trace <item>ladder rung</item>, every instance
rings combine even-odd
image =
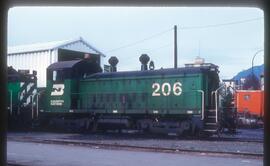
[[[207,118],[213,118],[213,119],[217,117],[215,116],[207,116]]]
[[[206,129],[203,131],[212,132],[217,132],[217,130],[214,130]]]
[[[215,123],[204,123],[207,125],[218,125]]]

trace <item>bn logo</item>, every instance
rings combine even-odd
[[[64,94],[64,88],[65,88],[64,84],[54,84],[52,88],[51,96],[60,96]]]

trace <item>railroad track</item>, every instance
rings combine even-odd
[[[133,138],[140,139],[151,139],[170,140],[181,140],[186,141],[190,140],[199,141],[214,141],[219,142],[217,141],[224,142],[230,142],[249,143],[262,143],[264,142],[263,138],[251,138],[231,137],[225,136],[215,137],[211,137],[199,138],[191,136],[186,136],[182,137],[165,135],[155,134],[148,134],[130,133],[100,133],[102,134],[97,134],[95,135],[108,137],[112,136],[113,138],[124,139],[135,139]]]
[[[251,158],[249,157],[258,158],[262,158],[264,154],[260,153],[256,153],[240,152],[228,152],[222,151],[202,150],[190,149],[174,148],[154,147],[137,146],[131,145],[126,145],[111,143],[97,143],[81,141],[76,141],[57,139],[53,139],[23,138],[8,138],[9,141],[27,142],[36,143],[48,144],[63,145],[79,146],[95,148],[108,149],[128,150],[139,151],[159,152],[172,153],[194,153],[202,155],[226,156],[233,157],[246,157]]]
[[[221,141],[226,142],[241,142],[246,143],[244,142],[250,143],[254,142],[255,143],[262,143],[264,142],[263,139],[258,139],[242,138],[238,138],[222,137],[211,137],[207,138],[193,139],[189,139],[191,140],[196,140],[211,141],[219,141],[223,142]]]
[[[26,166],[28,165],[16,163],[11,161],[7,161],[7,166]]]
[[[134,133],[122,132],[124,133],[113,133],[115,132],[109,133],[103,133],[105,132],[99,133],[91,133],[83,134],[76,132],[67,132],[69,133],[64,132],[60,132],[60,133],[67,134],[80,134],[82,137],[91,134],[91,136],[97,136],[103,138],[127,139],[151,139],[170,140],[189,141],[187,140],[202,141],[230,142],[249,143],[262,143],[264,142],[263,138],[257,138],[239,137],[235,137],[223,135],[219,137],[215,136],[210,137],[200,138],[190,136],[186,136],[182,137],[157,134],[144,134],[136,132]],[[59,134],[59,132],[49,132],[50,133],[55,133]],[[29,138],[35,138],[30,136]],[[36,131],[32,132],[35,133],[35,132]],[[48,132],[44,132],[47,133],[49,133]]]

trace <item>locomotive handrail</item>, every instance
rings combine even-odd
[[[33,106],[33,98],[35,97],[32,97],[36,94],[30,95],[31,96],[32,108],[31,106],[32,110],[31,112],[32,118],[32,120],[34,115],[33,114],[33,109],[34,111]]]
[[[234,87],[230,86],[227,87],[231,88],[235,93],[236,91],[236,89]]]
[[[39,95],[41,94],[37,93],[36,96],[37,94],[37,117],[38,119],[38,115],[39,109],[38,111],[39,101]]]
[[[218,122],[218,100],[217,102],[218,98],[217,93],[219,89],[220,89],[225,86],[227,85],[225,84],[221,85],[218,89],[216,89],[214,93],[215,93],[215,103],[216,109],[215,107],[216,117],[216,122]]]
[[[10,115],[12,115],[12,110],[13,112],[12,108],[13,110],[12,106],[13,104],[12,97],[13,99],[12,94],[12,90],[9,90],[10,94]]]
[[[202,90],[196,90],[201,93],[202,93],[202,116],[201,120],[204,120],[204,110],[205,112],[204,107],[204,91]]]
[[[20,101],[21,99],[21,93],[23,92],[18,92],[17,95],[18,100]]]
[[[237,90],[233,87],[229,85],[228,87],[231,88],[235,93],[236,91]],[[211,94],[211,100],[214,93],[215,95],[215,91],[212,91]],[[222,85],[223,86],[226,84]]]
[[[38,93],[34,93],[33,95],[29,95],[33,98],[31,99],[32,105],[32,119],[34,119],[34,115],[33,111],[34,113],[33,105],[33,101],[35,96],[37,96],[36,103],[37,101],[36,105],[37,109],[37,114],[36,115],[38,118],[38,102],[39,102],[38,98],[40,94]]]
[[[211,94],[211,105],[213,102],[213,94],[215,94],[215,91],[212,91]]]

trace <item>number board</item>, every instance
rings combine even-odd
[[[176,96],[180,96],[182,93],[182,84],[179,82],[175,82],[175,83],[171,85],[170,83],[166,82],[162,83],[153,83],[152,86],[153,93],[152,91],[152,96],[168,96],[172,94]]]

